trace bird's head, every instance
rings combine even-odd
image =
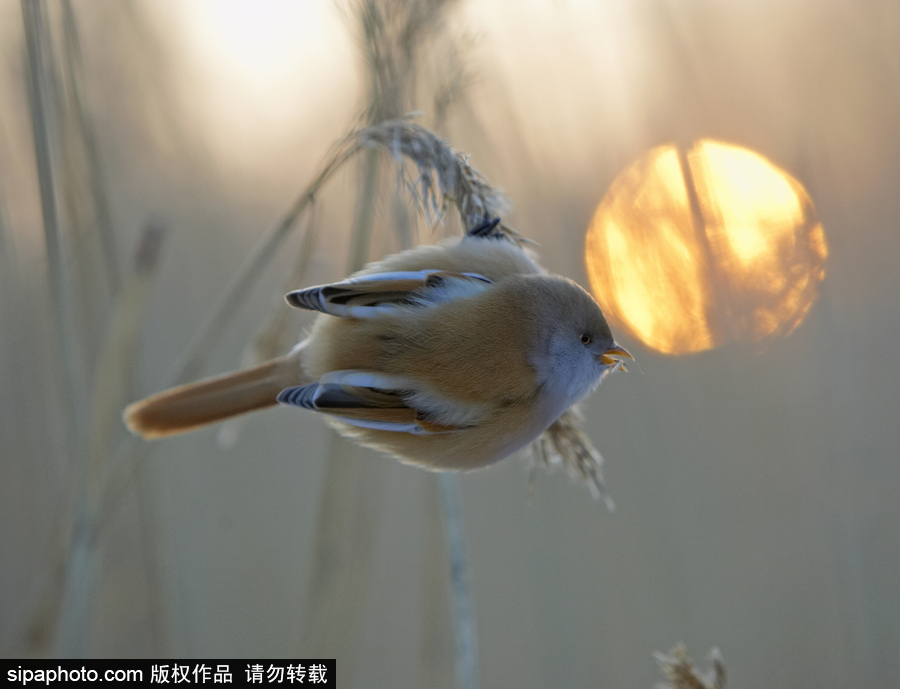
[[[616,343],[600,307],[590,294],[571,280],[559,277],[542,275],[529,278],[528,290],[531,294],[538,335],[532,358],[541,385],[563,395],[572,405],[593,390],[607,374],[624,367],[624,359],[634,359],[628,351]]]

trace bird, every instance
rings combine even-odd
[[[129,430],[150,440],[192,430],[244,413],[278,404],[319,412],[340,434],[411,464],[435,471],[470,470],[495,463],[534,441],[564,412],[592,392],[609,373],[624,368],[624,360],[635,358],[615,340],[597,301],[573,280],[549,273],[538,264],[532,252],[497,229],[497,218],[461,237],[410,249],[372,263],[343,281],[288,292],[285,298],[289,306],[319,312],[307,336],[285,355],[245,369],[173,388],[129,405],[122,414]]]

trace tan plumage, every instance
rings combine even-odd
[[[535,439],[564,411],[598,384],[604,375],[622,364],[612,357],[631,356],[615,343],[595,300],[572,281],[545,273],[522,248],[504,239],[468,237],[443,244],[417,248],[372,264],[346,281],[291,293],[287,298],[292,305],[322,311],[309,336],[292,353],[250,369],[170,390],[129,406],[124,415],[130,430],[151,438],[176,433],[279,402],[321,411],[341,433],[414,464],[433,469],[470,469],[496,461]]]
[[[277,404],[276,396],[284,388],[310,382],[302,374],[299,350],[265,362],[254,367],[209,378],[161,392],[128,406],[123,415],[129,430],[148,439],[154,439],[189,431],[243,413]]]

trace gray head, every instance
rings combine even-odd
[[[591,295],[573,281],[557,276],[538,275],[523,278],[524,290],[530,295],[534,316],[539,321],[540,343],[531,354],[532,362],[538,373],[540,383],[568,400],[567,406],[575,403],[596,387],[608,372],[622,366],[621,357],[634,358],[616,343],[601,309]]]

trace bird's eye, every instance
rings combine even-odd
[[[580,340],[584,345],[588,345],[592,342],[592,338],[590,334],[585,333],[580,336]]]

